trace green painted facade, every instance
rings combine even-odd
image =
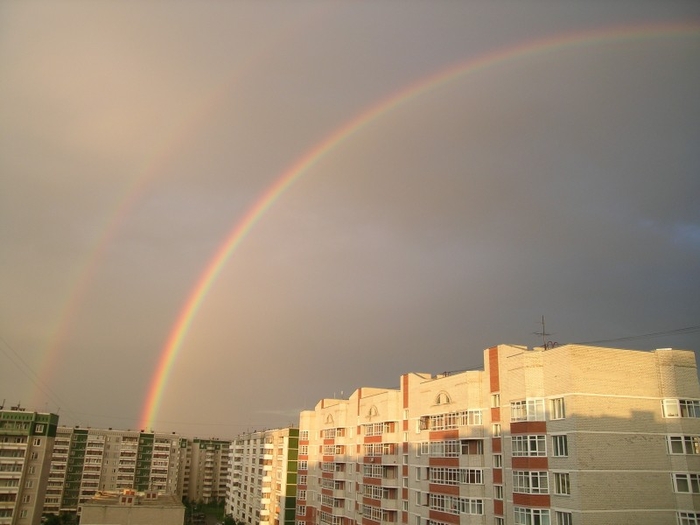
[[[286,495],[284,499],[284,525],[295,525],[296,503],[297,477],[298,455],[299,430],[296,428],[290,428],[288,438],[287,463]]]
[[[74,429],[71,438],[67,463],[66,468],[66,473],[61,503],[61,508],[77,508],[79,499],[82,475],[85,461],[85,456],[88,437],[88,430],[84,429]]]
[[[0,411],[0,433],[10,435],[42,436],[55,437],[58,424],[58,414],[46,413],[29,412],[17,410],[11,410],[9,411]]]
[[[150,475],[152,462],[154,441],[155,437],[152,433],[140,433],[139,437],[136,467],[134,483],[134,488],[138,491],[147,491],[150,487]]]

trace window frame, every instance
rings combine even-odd
[[[546,411],[544,398],[526,398],[521,400],[512,401],[510,405],[511,413],[511,422],[540,421],[546,421]]]
[[[679,525],[700,525],[700,512],[688,511],[677,511],[677,520]]]
[[[674,491],[675,493],[694,494],[700,494],[700,473],[683,472],[683,473],[671,473]],[[685,483],[688,490],[680,490],[679,481]]]
[[[553,486],[555,495],[571,496],[571,489],[570,472],[553,472],[554,481]]]
[[[662,400],[662,414],[664,418],[700,418],[700,400],[694,399],[668,398]]]
[[[573,520],[572,513],[570,512],[554,510],[555,525],[573,525]]]
[[[569,457],[568,444],[568,435],[564,434],[557,435],[552,435],[552,457]]]
[[[513,507],[514,519],[514,525],[550,525],[550,509],[532,508],[515,506]]]
[[[549,480],[548,471],[528,470],[512,470],[513,489],[513,493],[530,494],[549,494]]]
[[[564,397],[559,397],[550,399],[550,420],[560,420],[566,418],[566,406]]]
[[[511,448],[513,457],[547,457],[546,435],[534,434],[529,434],[527,435],[515,435],[511,436]]]
[[[688,435],[669,435],[667,438],[667,447],[669,455],[696,455],[700,454],[700,436]],[[681,451],[674,451],[674,444],[676,444]]]

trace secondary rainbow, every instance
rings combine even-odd
[[[137,170],[131,181],[119,195],[109,212],[104,216],[102,226],[84,262],[75,273],[66,299],[49,334],[43,359],[30,405],[42,405],[41,394],[48,394],[49,374],[56,369],[56,361],[74,328],[77,317],[110,247],[134,207],[160,177],[165,176],[167,167],[176,153],[183,150],[225,100],[230,99],[231,91],[259,64],[263,64],[268,56],[288,39],[318,22],[329,11],[325,6],[308,12],[303,12],[297,17],[290,19],[273,38],[268,39],[263,46],[252,51],[240,68],[233,70],[223,82],[197,100],[189,110],[183,113],[184,117],[169,130],[164,130],[163,138],[152,154],[147,156],[141,168]],[[60,401],[54,393],[54,401]]]
[[[278,177],[272,185],[265,190],[235,225],[221,244],[201,274],[182,308],[162,350],[155,372],[150,383],[140,422],[140,429],[152,428],[162,400],[168,378],[184,340],[200,306],[229,258],[264,214],[289,187],[311,168],[341,144],[373,121],[402,105],[455,79],[537,54],[587,45],[597,45],[618,41],[673,37],[689,37],[696,38],[700,36],[700,23],[677,23],[629,27],[620,27],[566,34],[529,42],[491,52],[455,65],[414,83],[372,106],[337,129],[306,152]]]

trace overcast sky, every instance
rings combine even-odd
[[[322,397],[346,396],[360,386],[397,387],[400,374],[481,368],[483,348],[501,343],[539,345],[542,314],[550,340],[562,343],[628,339],[600,344],[641,349],[668,347],[700,350],[700,330],[666,333],[700,326],[700,4],[691,1],[571,2],[249,2],[239,1],[153,2],[1,2],[0,12],[0,400],[32,409],[59,411],[61,423],[136,429],[161,352],[190,293],[232,228],[288,168],[369,108],[451,68],[462,71],[385,111],[340,142],[274,201],[227,261],[184,336],[153,429],[228,438],[241,432],[290,424]],[[498,53],[507,58],[472,70],[468,64]]]

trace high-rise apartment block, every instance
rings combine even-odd
[[[195,439],[187,442],[187,454],[185,464],[185,474],[182,495],[192,502],[199,502],[207,504],[216,502],[223,503],[226,495],[230,465],[229,453],[232,441],[213,439]]]
[[[153,491],[163,494],[177,494],[181,484],[181,466],[184,462],[186,440],[174,434],[105,429],[58,427],[54,445],[44,507],[44,512],[56,514],[63,512],[79,513],[81,505],[95,496],[99,492],[133,489],[139,491]]]
[[[231,454],[231,474],[226,502],[226,510],[236,521],[256,525],[294,525],[295,519],[297,476],[298,428],[284,428],[240,435],[233,443]]]
[[[366,525],[390,523],[417,525],[513,524],[518,525],[700,525],[700,390],[694,353],[666,348],[648,352],[573,345],[529,350],[524,347],[501,345],[484,351],[484,369],[435,375],[416,373],[402,375],[398,389],[359,388],[347,399],[323,399],[311,410],[300,414],[297,508],[297,525]]]
[[[0,525],[36,525],[40,523],[44,501],[44,494],[48,480],[51,455],[58,422],[57,414],[30,412],[16,408],[8,410],[0,410]]]

